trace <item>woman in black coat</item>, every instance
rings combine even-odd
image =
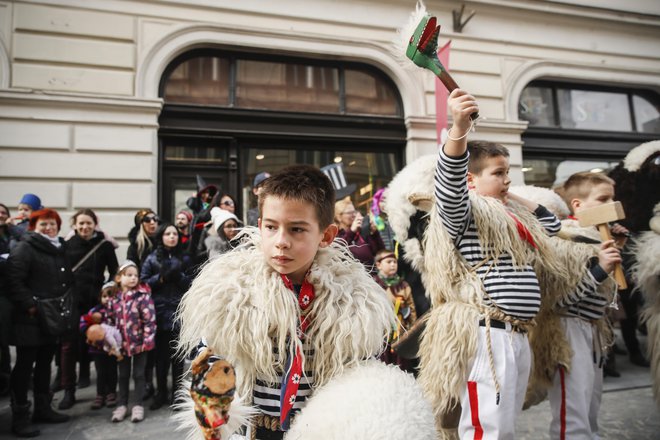
[[[173,395],[180,385],[183,369],[183,361],[175,352],[176,341],[178,337],[178,328],[174,317],[180,301],[190,284],[191,278],[188,274],[190,259],[181,249],[180,239],[177,228],[168,222],[160,226],[156,234],[157,249],[147,257],[142,267],[140,279],[151,287],[156,313],[157,324],[155,353],[156,359],[156,374],[158,391],[150,408],[154,411],[170,400],[167,390],[167,380],[168,372],[171,362],[172,368]]]
[[[32,420],[37,423],[60,423],[68,421],[69,416],[57,413],[51,408],[49,395],[50,367],[57,345],[57,338],[42,329],[34,298],[54,298],[62,296],[72,287],[74,282],[72,273],[64,251],[64,242],[58,235],[62,222],[56,211],[49,209],[41,209],[30,214],[29,230],[10,254],[7,269],[10,286],[10,298],[14,306],[14,317],[11,342],[16,346],[16,362],[11,374],[12,412],[12,432],[21,437],[30,437],[40,434],[31,424],[28,395],[29,381],[34,370],[33,388],[35,404],[34,414]]]
[[[99,295],[105,279],[105,271],[108,271],[110,279],[113,279],[118,267],[118,262],[115,253],[114,245],[106,239],[103,233],[96,230],[98,219],[95,213],[89,209],[82,209],[75,213],[71,221],[75,233],[67,242],[65,253],[72,268],[79,265],[74,273],[75,283],[74,293],[78,309],[78,315],[84,314],[97,304]],[[80,360],[79,385],[82,388],[90,384],[90,362],[85,337],[76,329],[70,334],[61,338],[60,365],[61,373],[59,386],[66,391],[58,406],[59,409],[69,409],[75,402],[75,389],[76,385],[75,368],[76,361]]]

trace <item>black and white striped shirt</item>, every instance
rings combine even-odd
[[[468,153],[456,158],[448,157],[441,149],[435,173],[435,199],[442,222],[461,254],[472,267],[479,264],[484,258],[470,204],[467,185],[467,177]],[[514,268],[510,254],[503,254],[493,266],[488,263],[480,266],[476,272],[483,282],[487,294],[484,298],[484,304],[491,304],[491,298],[499,310],[513,317],[523,320],[529,320],[535,317],[539,310],[541,302],[540,289],[536,274],[530,265]],[[544,207],[540,206],[534,213],[550,235],[556,234],[561,227],[558,219]]]
[[[590,265],[589,270],[585,278],[579,283],[577,287],[568,297],[561,300],[557,306],[561,311],[570,316],[581,318],[588,320],[597,320],[602,318],[608,305],[607,299],[596,290],[596,286],[607,279],[608,275],[595,259]]]

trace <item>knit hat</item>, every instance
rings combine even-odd
[[[188,220],[189,224],[193,219],[193,215],[190,211],[186,210],[181,210],[177,215],[181,214],[185,215]]]
[[[134,220],[135,226],[139,226],[141,224],[142,220],[146,215],[151,214],[155,214],[155,213],[152,209],[148,208],[145,208],[138,210],[134,217]]]
[[[225,222],[231,219],[235,220],[237,224],[241,224],[240,223],[239,219],[232,213],[228,211],[221,209],[217,207],[211,208],[211,217],[214,230],[218,231]]]
[[[255,188],[262,184],[267,178],[271,177],[270,173],[266,172],[259,172],[255,177],[253,183],[253,188]]]
[[[30,206],[33,211],[39,210],[43,208],[40,198],[36,195],[35,194],[27,193],[28,194],[24,194],[19,202],[19,204],[25,204]]]

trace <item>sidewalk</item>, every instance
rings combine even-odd
[[[631,365],[626,356],[617,356],[617,366],[621,374],[620,378],[605,377],[603,401],[600,414],[601,433],[602,439],[627,439],[660,440],[660,411],[653,400],[650,385],[649,369]],[[110,423],[111,409],[105,408],[95,411],[88,409],[95,396],[95,381],[93,376],[92,386],[76,392],[78,403],[72,408],[64,412],[73,416],[70,422],[58,425],[39,425],[42,435],[37,438],[52,439],[83,440],[123,440],[142,439],[177,440],[185,438],[185,433],[175,431],[176,425],[171,419],[171,412],[166,406],[157,411],[150,411],[148,407],[151,401],[144,402],[146,418],[143,422],[134,424],[127,420],[120,423]],[[550,410],[547,401],[522,413],[517,428],[519,440],[541,440],[548,439],[548,428],[550,421]],[[8,396],[0,399],[0,439],[15,438],[10,435],[11,415]],[[55,409],[63,394],[62,390],[56,394],[53,401]]]

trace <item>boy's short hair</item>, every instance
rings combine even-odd
[[[387,258],[393,258],[397,259],[395,254],[392,250],[388,249],[381,249],[376,253],[375,258],[375,262],[378,263],[383,260]]]
[[[315,209],[320,228],[324,229],[333,223],[334,216],[335,190],[329,178],[318,168],[310,165],[293,165],[285,168],[265,180],[258,198],[258,204],[260,219],[263,214],[263,203],[268,196],[305,202],[311,204]]]
[[[594,187],[600,184],[609,184],[613,186],[616,182],[604,174],[587,171],[584,172],[579,172],[572,175],[565,181],[562,187],[557,191],[572,211],[571,200],[576,199],[583,200],[587,198]]]
[[[467,147],[469,154],[468,171],[475,175],[479,175],[485,167],[485,160],[489,158],[498,157],[509,157],[509,152],[507,148],[500,144],[486,141],[469,141]]]

